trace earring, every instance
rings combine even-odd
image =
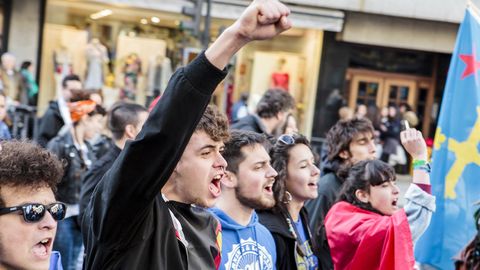
[[[285,191],[284,196],[283,203],[285,204],[289,204],[292,199],[292,195],[287,191]]]

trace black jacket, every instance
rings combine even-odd
[[[80,197],[81,181],[82,177],[87,171],[91,165],[96,159],[91,146],[88,142],[84,141],[88,149],[88,161],[83,158],[79,150],[75,147],[71,133],[67,131],[65,133],[57,135],[47,144],[47,149],[54,153],[62,160],[66,161],[66,166],[63,178],[57,186],[56,198],[60,201],[69,204],[75,204],[79,203]]]
[[[258,133],[264,134],[268,134],[265,127],[261,122],[260,118],[258,116],[254,115],[249,115],[242,118],[241,118],[236,122],[231,125],[230,129],[235,129],[252,131]]]
[[[270,210],[266,211],[257,211],[260,223],[266,227],[271,232],[275,242],[277,255],[276,268],[278,270],[290,270],[297,269],[296,257],[296,240],[290,229],[285,217],[280,213],[276,213]],[[306,210],[302,208],[300,213],[300,217],[305,227],[305,231],[313,251],[316,251],[314,240],[308,227],[308,215]],[[318,253],[314,255],[318,257]]]
[[[49,106],[42,118],[39,127],[37,141],[42,147],[46,147],[46,146],[51,139],[55,137],[60,130],[64,124],[63,118],[60,113],[59,106],[57,101],[50,101]]]
[[[82,179],[82,183],[80,195],[80,217],[82,217],[85,209],[89,202],[91,196],[96,186],[100,181],[108,170],[109,170],[122,150],[113,144],[109,151],[94,163],[93,163],[91,167],[84,175]]]
[[[225,76],[227,72],[219,70],[209,62],[203,53],[187,66],[176,71],[172,77],[162,97],[149,116],[142,130],[135,140],[128,142],[112,166],[94,190],[83,217],[82,225],[85,247],[84,269],[143,269],[214,269],[214,258],[220,254],[216,240],[218,223],[206,210],[179,203],[164,201],[160,192],[172,173],[199,121],[216,87]],[[178,231],[174,227],[172,215],[180,222],[184,233],[187,244],[177,238]]]
[[[319,254],[319,264],[321,269],[326,270],[333,269],[333,263],[330,255],[330,251],[324,225],[324,220],[328,212],[333,205],[337,201],[337,197],[342,187],[343,183],[341,180],[332,169],[331,167],[325,167],[323,171],[324,175],[320,177],[318,185],[318,196],[316,199],[308,201],[305,205],[306,208],[310,217],[310,227],[312,228],[314,237],[318,243],[316,253]]]

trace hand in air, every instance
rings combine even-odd
[[[244,12],[236,22],[233,27],[238,35],[243,39],[248,40],[246,41],[269,39],[274,37],[282,32],[291,28],[291,23],[288,18],[290,11],[285,5],[276,0],[255,0]]]
[[[401,142],[404,147],[409,154],[415,159],[423,160],[427,160],[427,148],[426,143],[421,132],[413,128],[408,129],[400,133]]]

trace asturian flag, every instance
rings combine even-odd
[[[450,65],[434,142],[431,179],[433,192],[436,197],[437,207],[429,227],[416,246],[415,253],[417,261],[435,266],[441,269],[454,269],[454,263],[452,259],[474,236],[476,232],[473,214],[478,206],[474,206],[474,202],[480,200],[480,39],[480,17],[476,10],[469,6],[466,12],[465,17],[460,27]]]

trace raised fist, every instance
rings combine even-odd
[[[426,143],[421,132],[413,128],[408,129],[400,133],[401,142],[404,147],[409,154],[415,159],[423,160],[427,160],[428,156],[427,155],[427,148]]]
[[[291,28],[291,23],[288,18],[290,11],[285,5],[276,0],[256,0],[251,3],[232,27],[236,34],[241,38],[247,41],[269,39],[274,37],[280,33]]]

